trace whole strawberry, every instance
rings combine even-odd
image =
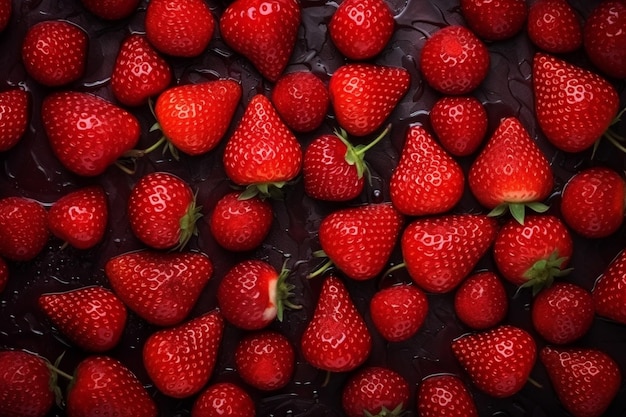
[[[327,87],[320,78],[311,72],[303,71],[298,71],[283,75],[276,82],[271,94],[271,100],[280,116],[288,127],[297,132],[309,132],[318,128],[325,119],[330,101]]]
[[[620,323],[626,324],[626,294],[626,251],[623,250],[611,261],[602,274],[596,281],[592,292],[596,313],[600,316],[614,320]]]
[[[626,49],[622,47],[626,41],[626,4],[618,0],[607,0],[599,3],[587,18],[583,30],[583,41],[585,51],[595,66],[608,75],[615,78],[626,78]]]
[[[566,0],[540,0],[530,6],[528,14],[528,21],[527,26],[528,36],[535,45],[547,52],[552,53],[562,53],[571,52],[579,48],[582,44],[582,26],[576,13]]]
[[[507,293],[501,280],[495,273],[488,271],[483,271],[472,275],[462,282],[455,293],[454,300],[454,310],[460,321],[472,329],[481,330],[493,327],[502,321],[507,314],[509,305]]]
[[[22,89],[15,88],[6,91],[0,92],[0,152],[6,151],[16,145],[24,135],[28,126],[30,117],[30,94]]]
[[[230,382],[219,382],[210,386],[201,393],[196,400],[191,411],[191,417],[255,417],[255,405],[249,394],[242,388]]]
[[[21,261],[29,261],[36,257],[43,249],[49,238],[49,230],[47,224],[47,212],[41,204],[33,200],[21,197],[5,197],[0,200],[0,255],[8,260]]]
[[[467,156],[475,152],[481,144],[487,131],[488,123],[487,113],[482,103],[472,96],[444,96],[434,104],[430,112],[430,121],[435,134],[444,149],[451,154],[457,156]]]
[[[131,15],[138,7],[140,0],[81,0],[82,4],[92,13],[101,18],[109,20],[116,20],[125,18]]]
[[[447,374],[437,374],[426,377],[420,384],[418,388],[417,399],[417,409],[420,417],[478,417],[478,412],[473,399],[467,388],[460,378],[456,376]]]
[[[398,342],[406,340],[415,335],[422,326],[426,318],[428,311],[428,300],[424,292],[415,286],[408,284],[399,284],[382,289],[375,293],[370,300],[369,310],[372,321],[375,327],[382,336],[387,340],[391,342]]]
[[[400,415],[408,409],[410,391],[408,382],[402,375],[388,368],[376,366],[364,368],[350,378],[343,388],[341,400],[343,409],[348,417],[356,417],[382,415],[391,417]]]
[[[526,21],[528,10],[525,0],[461,0],[460,5],[462,14],[470,28],[480,37],[486,40],[494,41],[506,39],[512,37],[522,30]]]

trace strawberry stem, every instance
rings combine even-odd
[[[347,140],[347,132],[343,129],[335,130],[335,134],[346,147],[345,160],[349,165],[354,165],[357,170],[357,174],[358,178],[362,178],[368,171],[367,165],[365,162],[364,157],[366,152],[378,143],[387,135],[391,128],[391,124],[389,124],[381,134],[368,144],[354,146]]]
[[[320,267],[308,274],[307,278],[310,279],[315,278],[321,275],[327,271],[327,270],[333,266],[333,264],[332,260],[328,259],[320,266]],[[320,251],[315,251],[313,254],[314,257],[325,257],[327,256],[323,250],[318,250]]]
[[[387,276],[398,270],[402,269],[406,267],[406,263],[404,262],[403,262],[389,268],[384,272],[383,276]]]

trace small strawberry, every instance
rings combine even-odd
[[[579,48],[582,44],[582,27],[574,9],[570,6],[566,0],[540,0],[530,6],[528,13],[528,18],[527,29],[530,40],[538,47],[549,53],[562,53],[571,52]]]
[[[457,25],[451,25],[438,30],[427,39],[421,52],[420,63],[421,72],[430,86],[443,94],[458,95],[466,94],[477,88],[486,77],[489,69],[490,59],[486,45],[467,28]]]
[[[205,385],[211,376],[217,359],[217,355],[222,338],[224,323],[219,311],[214,310],[175,327],[160,330],[152,334],[146,341],[143,347],[143,363],[148,374],[158,389],[165,395],[176,398],[186,398],[199,392]]]
[[[59,330],[64,335],[73,343],[82,349],[93,352],[103,352],[111,349],[117,345],[123,333],[126,324],[127,316],[126,308],[120,299],[116,297],[114,293],[100,286],[94,286],[81,288],[60,293],[50,293],[41,295],[38,300],[39,307]]]
[[[622,375],[618,365],[612,357],[602,351],[591,348],[558,348],[549,346],[543,348],[540,353],[540,359],[547,371],[555,391],[564,408],[575,417],[599,417],[603,415],[621,388]]]
[[[332,74],[329,84],[330,99],[338,124],[350,134],[356,136],[364,136],[372,133],[380,128],[393,111],[399,101],[406,93],[410,85],[410,74],[406,69],[372,64],[353,63],[341,66]]]
[[[462,196],[465,182],[465,177],[460,165],[445,151],[421,125],[413,125],[408,129],[399,162],[392,174],[389,187],[391,200],[396,209],[406,216],[418,216],[443,213],[449,211],[458,203]]]
[[[388,4],[383,0],[345,0],[339,4],[330,21],[328,28],[330,38],[339,51],[350,60],[367,60],[379,54],[388,43],[393,35],[395,27],[394,17]]]
[[[392,370],[384,367],[372,366],[363,369],[351,377],[343,388],[341,400],[343,409],[348,417],[379,416],[400,416],[408,408],[410,392],[409,384],[403,376]]]
[[[535,363],[537,354],[536,344],[531,335],[523,329],[509,325],[502,325],[493,329],[477,333],[464,335],[452,342],[452,350],[454,355],[469,375],[474,385],[482,391],[496,398],[504,398],[512,396],[523,388]]]
[[[467,388],[460,378],[454,375],[442,374],[437,374],[426,377],[420,384],[418,388],[417,399],[417,410],[420,417],[478,417],[478,412],[473,399]]]
[[[12,0],[0,0],[0,33],[8,26],[12,13]]]
[[[116,20],[125,18],[131,15],[138,7],[140,0],[81,0],[82,3],[90,12],[103,19],[110,20]]]
[[[0,295],[6,287],[7,284],[9,279],[9,270],[8,266],[6,262],[3,258],[0,257]]]
[[[330,101],[327,88],[320,78],[311,72],[303,71],[298,71],[281,76],[277,81],[271,93],[271,100],[280,116],[288,127],[297,132],[309,132],[318,128],[325,119]]]
[[[230,382],[219,382],[210,386],[201,393],[195,401],[191,413],[191,417],[255,417],[255,405],[249,394],[242,388]]]
[[[488,123],[487,113],[482,103],[472,96],[444,96],[434,104],[430,112],[430,119],[433,130],[443,148],[454,156],[468,156],[475,152],[482,143],[487,131]]]
[[[472,275],[462,282],[455,293],[454,302],[454,310],[460,321],[470,328],[477,330],[481,330],[493,327],[502,321],[507,313],[509,304],[507,294],[503,284],[499,277],[492,272],[484,271]]]
[[[592,293],[596,313],[600,316],[614,320],[620,323],[626,324],[626,250],[622,250],[609,264],[601,276],[596,281]]]
[[[44,247],[49,237],[49,230],[47,224],[47,212],[41,204],[33,200],[21,197],[5,197],[0,200],[0,255],[8,260],[21,261],[29,261],[36,257]]]
[[[587,19],[583,28],[583,41],[585,51],[595,66],[610,76],[616,78],[626,78],[626,50],[623,46],[626,42],[626,4],[619,0],[606,0],[597,4]]]
[[[170,326],[178,324],[188,316],[213,272],[213,264],[206,255],[194,252],[179,253],[175,252],[166,253],[153,251],[137,251],[115,256],[105,263],[105,273],[113,289],[118,296],[131,310],[150,323],[159,326]]]
[[[486,40],[494,41],[506,39],[512,37],[522,30],[526,21],[528,10],[525,0],[461,0],[460,4],[461,8],[461,12],[469,27],[480,37]]]
[[[307,326],[301,340],[301,351],[306,361],[315,367],[331,372],[346,372],[355,369],[363,363],[368,357],[372,348],[372,339],[366,324],[353,303],[345,286],[337,277],[330,274],[323,283],[313,317]]]
[[[16,88],[0,92],[0,152],[6,151],[16,145],[24,135],[28,127],[30,116],[30,111],[31,101],[29,92]]]
[[[60,21],[43,21],[29,28],[23,41],[21,53],[24,66],[27,72],[35,81],[46,86],[60,86],[76,81],[83,75],[87,60],[88,37],[85,31],[72,23]]]
[[[370,300],[369,310],[372,321],[375,327],[382,336],[387,340],[391,342],[398,342],[406,340],[414,336],[421,327],[425,320],[428,312],[428,300],[424,292],[415,286],[408,284],[400,284],[385,288],[375,293]]]

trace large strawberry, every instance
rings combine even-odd
[[[191,417],[255,417],[255,405],[251,397],[244,389],[239,386],[229,382],[217,382],[203,391],[194,402],[191,412]]]
[[[99,17],[109,20],[114,20],[126,18],[134,12],[139,4],[140,0],[81,0],[82,4],[92,13]]]
[[[626,4],[619,0],[606,0],[597,4],[587,19],[583,28],[583,40],[585,52],[594,64],[601,70],[613,78],[626,78],[626,48],[623,47],[626,42]]]
[[[537,46],[547,52],[552,53],[562,53],[571,52],[579,48],[582,43],[582,27],[580,22],[576,13],[566,0],[540,0],[530,6],[528,14],[528,18],[527,29],[530,40]]]
[[[501,280],[495,273],[488,271],[482,271],[472,275],[462,282],[455,293],[454,300],[454,311],[461,322],[473,329],[480,330],[489,328],[494,326],[501,322],[507,314],[509,305],[508,298],[505,288]]]
[[[44,247],[49,237],[49,230],[47,224],[47,212],[39,202],[22,197],[5,197],[0,200],[0,255],[10,260],[21,261],[29,261],[38,255]]]
[[[429,376],[422,380],[418,388],[417,399],[417,409],[420,417],[478,417],[478,412],[473,399],[469,391],[463,382],[459,377],[449,374],[437,374]]]
[[[24,135],[28,126],[30,115],[30,94],[24,90],[16,88],[0,92],[0,152],[6,151],[16,145]]]
[[[429,303],[425,293],[414,285],[406,284],[400,284],[384,288],[375,293],[370,300],[369,310],[372,321],[375,327],[382,336],[387,340],[393,342],[398,342],[406,340],[414,336],[423,324],[427,316]]]
[[[291,129],[297,132],[309,132],[319,128],[326,116],[330,101],[328,90],[323,81],[314,73],[306,71],[297,71],[281,76],[276,82],[271,94],[271,100],[280,116]]]
[[[491,41],[507,39],[513,36],[522,30],[526,21],[528,11],[528,7],[525,0],[461,0],[460,5],[462,14],[469,26],[478,36]]]
[[[363,369],[349,378],[343,389],[341,399],[343,409],[348,417],[379,416],[386,416],[390,417],[399,416],[408,409],[410,393],[409,384],[403,376],[389,368],[377,366],[370,366]]]
[[[623,250],[611,261],[602,274],[596,281],[592,292],[596,313],[600,316],[608,318],[624,324],[626,324],[626,250]]]
[[[444,149],[456,156],[467,156],[475,152],[481,144],[487,131],[488,123],[487,113],[482,103],[472,96],[444,96],[434,104],[430,112],[430,121],[435,134]]]

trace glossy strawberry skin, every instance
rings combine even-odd
[[[484,39],[493,41],[506,39],[511,37],[518,33],[523,27],[527,17],[528,12],[526,2],[522,0],[461,0],[460,5],[462,14],[471,29],[479,36]]]
[[[505,317],[508,311],[509,302],[507,294],[503,284],[500,279],[495,273],[488,271],[483,271],[472,275],[463,281],[456,291],[454,299],[454,309],[459,320],[469,327],[476,330],[481,330],[493,327],[502,321]]]
[[[201,393],[196,400],[191,411],[191,417],[255,417],[255,405],[249,394],[242,388],[230,382],[219,382],[210,386]]]
[[[596,313],[600,316],[605,317],[620,323],[626,324],[626,251],[621,251],[609,264],[601,275],[596,281],[592,293]]]
[[[370,300],[370,316],[375,327],[382,336],[387,340],[391,342],[398,342],[406,340],[415,335],[424,323],[428,310],[428,300],[424,292],[415,286],[408,284],[401,284],[392,286],[382,289],[374,294]]]
[[[472,96],[444,96],[434,104],[430,112],[430,119],[433,130],[441,145],[446,151],[455,156],[467,156],[473,154],[481,144],[487,131],[488,124],[487,113],[482,103]]]
[[[585,51],[595,66],[608,75],[615,78],[626,78],[626,51],[623,47],[626,41],[626,4],[618,0],[608,0],[598,4],[587,18],[583,30],[583,41]]]
[[[140,0],[81,0],[84,6],[92,13],[104,19],[111,20],[116,20],[126,18],[136,10]]]
[[[556,54],[561,53],[571,52],[579,48],[582,44],[582,29],[581,24],[575,12],[566,0],[542,0],[533,4],[529,7],[527,28],[528,34],[532,42],[540,48],[547,52]]]
[[[0,152],[6,151],[16,145],[24,135],[28,126],[30,119],[31,98],[29,93],[21,89],[11,89],[6,91],[0,92]]]
[[[320,78],[311,72],[299,71],[282,75],[275,84],[271,94],[271,100],[280,116],[290,128],[296,132],[310,132],[318,128],[326,117],[330,101],[329,94],[326,86]]]
[[[442,374],[437,374],[425,378],[418,387],[417,400],[417,408],[418,412],[421,417],[438,417],[442,416],[451,417],[478,417],[478,412],[473,399],[469,391],[461,379],[454,375]]]
[[[383,410],[394,411],[398,413],[407,409],[410,393],[409,384],[403,376],[388,368],[376,366],[364,368],[349,379],[343,389],[341,400],[343,409],[348,417],[360,417],[366,415],[390,415],[382,414]]]
[[[257,389],[264,391],[271,391],[280,389],[290,382],[295,366],[295,352],[286,336],[273,331],[267,331],[249,335],[240,341],[235,351],[235,364],[238,373],[245,382]]]
[[[49,237],[49,230],[47,224],[47,212],[39,202],[21,197],[5,197],[0,200],[0,255],[9,260],[20,261],[29,261],[36,257],[44,247]]]

